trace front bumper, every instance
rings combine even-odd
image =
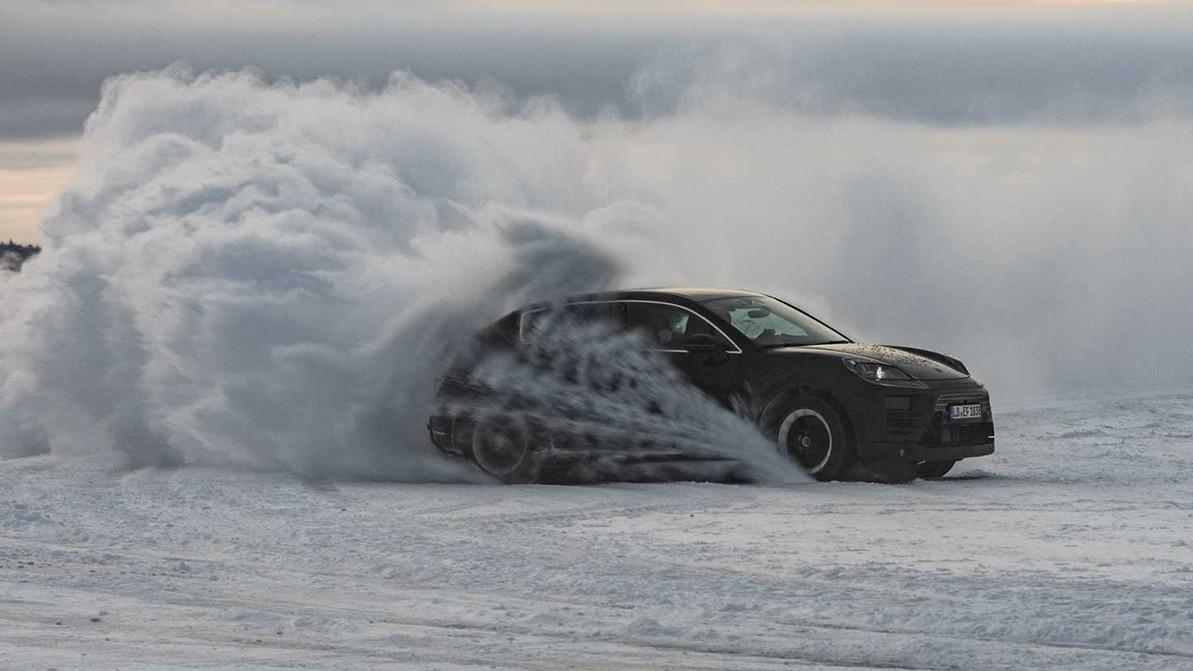
[[[864,460],[918,462],[957,460],[988,455],[994,452],[994,427],[988,392],[972,378],[955,380],[931,381],[928,389],[883,389],[864,401],[868,407],[858,407],[851,412],[859,454]],[[983,412],[979,419],[953,420],[948,419],[948,407],[957,404],[981,404]]]
[[[890,443],[884,443],[880,442],[873,444],[871,452],[873,458],[903,461],[911,463],[918,463],[928,461],[953,461],[993,454],[995,450],[994,441],[985,444],[945,447],[920,444]]]

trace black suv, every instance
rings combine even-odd
[[[857,343],[797,307],[765,294],[705,288],[661,288],[589,294],[524,307],[500,319],[478,335],[478,348],[451,366],[438,391],[437,409],[428,426],[434,444],[445,452],[473,460],[486,472],[506,482],[532,481],[541,476],[543,464],[582,460],[594,454],[593,444],[577,434],[573,408],[553,415],[535,410],[555,403],[552,398],[531,398],[486,381],[476,368],[495,357],[540,367],[546,359],[557,369],[559,359],[535,354],[550,324],[602,324],[606,340],[618,333],[635,333],[636,350],[645,350],[709,398],[754,423],[766,438],[818,480],[858,478],[892,481],[942,477],[958,460],[994,453],[994,431],[988,393],[956,358],[921,349]],[[648,412],[665,413],[649,400]],[[618,393],[616,375],[606,381]]]

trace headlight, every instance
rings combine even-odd
[[[843,359],[844,365],[852,372],[865,380],[876,384],[892,386],[913,387],[926,387],[924,383],[915,380],[902,370],[892,366],[874,362],[849,359]]]

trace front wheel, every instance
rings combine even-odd
[[[820,398],[806,394],[800,394],[782,404],[771,414],[770,427],[771,435],[775,437],[779,450],[801,466],[810,475],[819,480],[833,480],[844,476],[852,461],[853,448],[843,420],[835,408]]]

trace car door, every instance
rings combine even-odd
[[[624,311],[627,328],[643,334],[652,350],[664,357],[695,386],[707,395],[729,408],[740,389],[740,350],[706,319],[688,308],[664,302],[637,300],[625,300]],[[720,347],[714,351],[691,351],[697,341],[707,344],[711,342],[718,343]],[[691,340],[694,336],[699,336],[695,341]]]

